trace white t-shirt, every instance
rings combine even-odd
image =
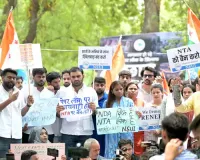
[[[1,111],[0,112],[0,137],[8,138],[21,139],[22,137],[22,118],[21,111],[26,105],[24,102],[24,98],[22,92],[18,90],[15,86],[14,88],[14,92],[12,93],[15,93],[19,91],[19,95],[17,99],[11,103]],[[2,103],[6,101],[9,97],[9,93],[6,91],[2,85],[0,85],[0,103]]]
[[[62,119],[61,133],[63,134],[74,135],[91,135],[93,134],[94,126],[92,119],[92,115],[89,116],[79,117],[74,121],[71,121],[66,119]],[[98,97],[95,90],[93,88],[83,85],[83,86],[78,92],[78,93],[75,92],[73,87],[71,86],[67,87],[65,90],[60,91],[60,98],[66,99],[67,98],[71,99],[77,96],[80,97],[85,97],[85,96],[90,98],[90,102],[94,102],[96,105],[97,108],[98,106]]]

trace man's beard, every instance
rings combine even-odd
[[[58,91],[60,88],[60,86],[56,87],[54,87],[54,90]]]
[[[35,86],[43,87],[45,84],[45,82],[43,81],[39,81],[41,82],[35,82]]]
[[[104,92],[104,90],[96,90],[97,95],[99,96],[103,94]]]
[[[147,85],[151,85],[152,83],[150,80],[146,79],[145,81],[144,79],[144,84]]]
[[[78,87],[82,85],[83,84],[83,80],[79,81],[74,82],[76,81],[72,82],[72,86],[74,87]]]
[[[16,85],[12,82],[5,82],[4,80],[3,85],[4,87],[8,89],[11,89]]]
[[[65,86],[63,87],[66,87],[71,86],[69,85],[71,84],[67,82],[67,83],[62,84]]]

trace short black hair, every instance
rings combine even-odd
[[[106,82],[105,78],[101,77],[95,77],[94,82],[95,83],[101,83],[105,84]]]
[[[130,71],[126,70],[121,70],[123,71],[119,72],[119,77],[125,75],[130,76],[128,77],[132,77],[132,75]]]
[[[130,144],[133,148],[133,142],[129,139],[120,139],[120,142],[119,140],[118,145],[119,149],[120,149],[125,145]]]
[[[83,74],[84,74],[83,69],[82,69],[78,67],[72,67],[70,70],[70,75],[72,71],[73,72],[77,72],[78,71],[82,73]]]
[[[159,83],[154,83],[153,85],[152,83],[151,90],[151,91],[156,88],[160,89],[160,90],[163,94],[163,88],[161,84]]]
[[[17,71],[10,68],[7,68],[3,70],[1,74],[1,76],[5,76],[8,72],[11,73],[15,74],[17,77]]]
[[[46,69],[42,68],[34,68],[32,71],[33,78],[36,74],[44,74],[45,73],[46,75]]]
[[[67,70],[62,71],[62,76],[66,73],[70,74],[70,71],[66,69]]]
[[[28,150],[24,151],[21,155],[21,160],[30,160],[31,156],[35,155],[38,153],[35,151],[31,150]]]
[[[197,115],[191,123],[189,129],[190,127],[190,131],[194,130],[198,130],[196,129],[200,128],[200,114],[198,115]]]
[[[51,72],[47,74],[46,78],[47,82],[51,83],[54,79],[61,78],[60,74],[57,72]]]
[[[155,78],[158,74],[158,73],[154,68],[150,67],[146,67],[142,69],[141,73],[141,77],[143,77],[144,73],[144,71],[154,72],[153,73]]]
[[[167,133],[167,137],[168,135],[169,140],[176,138],[181,139],[179,140],[184,141],[186,140],[189,129],[188,130],[189,122],[189,121],[187,117],[181,113],[173,113],[168,116],[166,116],[162,122],[162,129],[166,131]]]
[[[21,76],[17,76],[16,80],[17,80],[21,79],[23,82],[23,77]]]

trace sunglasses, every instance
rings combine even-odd
[[[147,77],[150,78],[154,77],[154,75],[148,75],[146,74],[142,76],[145,78]]]

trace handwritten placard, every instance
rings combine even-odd
[[[91,97],[76,97],[67,99],[60,98],[60,102],[65,108],[65,110],[63,111],[61,111],[60,116],[62,118],[66,118],[72,116],[87,116],[92,114],[92,110],[90,109],[88,104],[91,102]]]
[[[142,131],[155,130],[160,129],[160,125],[159,125],[161,114],[161,110],[159,108],[151,107],[138,107],[139,112],[143,113],[142,114],[142,117],[140,118],[138,122],[139,122],[139,130]]]
[[[56,108],[59,102],[59,99],[57,98],[53,98],[49,99],[42,99],[38,100],[32,105],[27,114],[23,117],[22,122],[23,120],[23,125],[27,123],[29,127],[30,126],[37,126],[50,125],[54,123],[56,119]]]
[[[118,108],[113,108],[99,109],[97,110],[96,121],[97,131],[98,135],[105,134],[119,133],[128,132],[134,132],[138,131],[139,128],[137,124],[138,124],[138,117],[136,114],[134,107],[123,107]]]
[[[112,66],[112,47],[79,47],[78,64],[79,67],[83,69],[101,70],[110,70]]]
[[[32,48],[32,44],[19,44],[20,51],[21,63],[24,65],[33,65],[33,57]]]
[[[59,150],[59,154],[58,152],[59,158],[57,159],[60,159],[62,155],[65,155],[65,144],[63,143],[43,143],[39,144],[11,144],[11,150],[14,154],[15,158],[15,160],[19,160],[21,159],[21,155],[24,151],[29,150],[33,150],[37,152],[37,156],[38,155],[40,160],[48,160],[46,159],[52,160],[53,157],[49,156],[47,156],[47,148],[55,149]]]
[[[195,44],[190,46],[185,46],[168,50],[167,49],[167,54],[170,67],[172,72],[177,72],[179,71],[188,69],[193,68],[200,67],[200,46],[199,44]]]

